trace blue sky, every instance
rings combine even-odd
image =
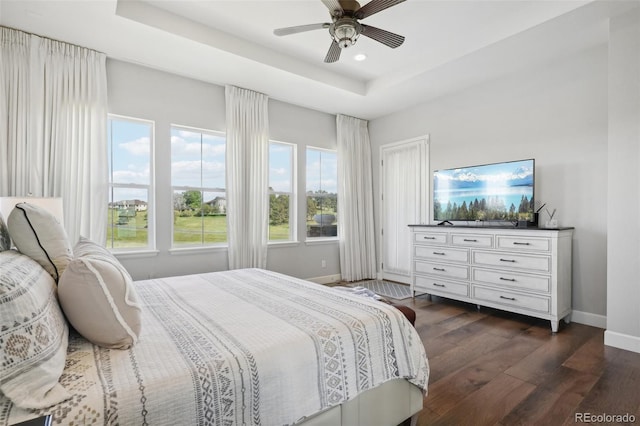
[[[173,126],[171,133],[172,162],[171,166],[172,186],[203,187],[213,189],[225,189],[225,133],[213,133]],[[149,185],[151,181],[150,164],[151,142],[153,135],[153,122],[131,121],[115,118],[110,120],[111,125],[109,129],[110,153],[109,161],[114,183]],[[333,193],[337,192],[336,169],[336,153],[313,149],[307,157],[307,188],[314,190],[322,189]],[[294,145],[283,143],[275,143],[270,146],[269,186],[278,192],[292,192],[291,172],[294,162]],[[129,199],[140,199],[148,202],[147,189],[125,188],[115,188],[114,193],[114,201]],[[205,192],[205,201],[208,201],[208,196],[225,195]]]

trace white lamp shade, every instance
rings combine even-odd
[[[0,197],[0,212],[6,222],[16,204],[24,202],[43,208],[52,214],[58,220],[60,224],[64,225],[63,218],[63,207],[62,198],[58,197]]]

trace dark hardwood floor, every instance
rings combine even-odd
[[[599,424],[626,424],[640,424],[640,354],[604,346],[603,341],[604,330],[575,323],[566,324],[562,321],[558,334],[551,333],[550,322],[483,307],[479,311],[472,305],[435,297],[430,301],[425,295],[396,302],[412,307],[416,312],[416,327],[425,346],[430,366],[429,390],[417,425],[560,425],[580,423]],[[628,415],[626,418],[597,417],[604,416]]]

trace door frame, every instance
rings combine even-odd
[[[385,222],[385,202],[384,198],[385,175],[383,163],[385,150],[412,144],[417,144],[420,149],[421,167],[419,173],[420,193],[419,208],[419,217],[416,221],[416,224],[424,224],[429,223],[430,217],[431,194],[430,183],[430,161],[429,148],[430,134],[423,135],[399,141],[381,145],[379,153],[379,175],[380,177],[378,199],[380,203],[379,213],[380,223],[377,230],[380,240],[379,251],[380,255],[378,263],[378,279],[385,279],[410,284],[410,273],[406,276],[401,274],[389,273],[385,274],[383,262],[385,257],[384,255],[385,239],[383,226]],[[406,244],[410,244],[409,240]]]

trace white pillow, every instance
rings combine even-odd
[[[18,407],[33,409],[42,409],[64,401],[71,396],[58,382],[64,368],[68,341],[68,326],[61,311],[56,298],[56,285],[51,276],[38,264],[28,257],[14,250],[0,251],[0,391]]]
[[[89,240],[81,238],[75,249],[79,254],[70,262],[58,283],[58,293],[61,306],[70,324],[89,341],[102,347],[114,349],[128,349],[137,342],[141,327],[141,311],[131,277],[126,270],[111,253]]]
[[[73,256],[72,249],[63,225],[49,212],[44,208],[27,203],[18,203],[9,215],[8,222],[9,233],[17,249],[38,262],[57,282]]]

